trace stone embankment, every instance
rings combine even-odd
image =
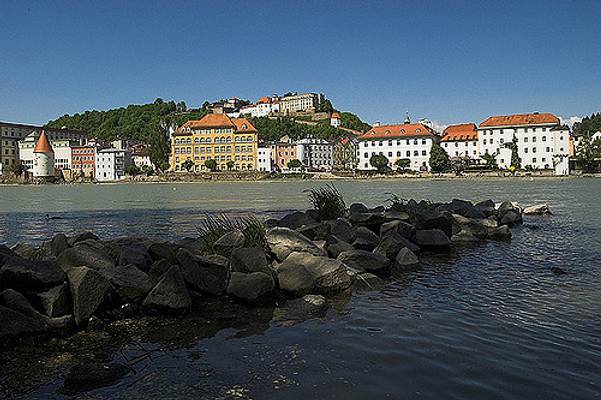
[[[104,240],[89,231],[69,238],[60,233],[37,249],[25,243],[12,247],[0,246],[0,343],[11,343],[23,339],[31,340],[63,335],[111,320],[141,313],[184,313],[201,306],[208,295],[253,305],[284,301],[298,314],[317,315],[327,306],[326,296],[357,287],[372,287],[394,272],[407,271],[419,267],[421,255],[430,252],[449,252],[453,247],[488,240],[510,240],[512,226],[522,223],[523,210],[509,201],[497,206],[490,200],[475,204],[458,199],[446,204],[411,201],[371,209],[362,204],[351,204],[345,217],[332,220],[319,220],[317,211],[295,212],[277,220],[269,220],[263,247],[244,247],[244,235],[239,231],[228,232],[213,244],[212,251],[204,251],[200,239],[186,239],[175,242],[164,242],[132,237]],[[531,209],[537,213],[548,213],[548,206]]]

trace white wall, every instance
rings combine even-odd
[[[358,164],[357,169],[362,170],[375,170],[369,162],[370,159],[373,154],[382,154],[388,158],[390,167],[394,169],[394,164],[397,159],[403,159],[407,158],[411,160],[410,169],[415,171],[419,171],[423,169],[429,170],[429,162],[430,152],[433,142],[433,138],[429,137],[425,138],[420,137],[418,138],[410,138],[363,140],[360,141],[358,151]]]
[[[448,153],[449,157],[461,157],[468,156],[473,159],[476,159],[480,157],[478,142],[477,140],[459,140],[457,141],[445,141],[440,143],[443,149]]]
[[[272,172],[273,168],[272,169],[271,154],[271,148],[267,147],[258,147],[258,167],[259,171],[264,172]]]

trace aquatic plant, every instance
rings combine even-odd
[[[243,233],[245,240],[244,247],[259,247],[264,248],[266,243],[266,225],[262,220],[253,215],[234,219],[229,217],[225,213],[214,215],[207,215],[205,219],[198,228],[199,239],[201,243],[202,250],[206,252],[212,252],[214,243],[225,234],[239,229]]]
[[[319,218],[322,220],[327,220],[334,219],[345,216],[347,210],[345,202],[341,193],[336,188],[333,184],[329,184],[324,187],[309,189],[305,191],[309,193],[309,201],[314,209],[318,211]]]

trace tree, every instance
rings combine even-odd
[[[176,112],[186,112],[187,108],[186,103],[183,101],[181,101],[177,103],[176,108]]]
[[[226,165],[228,170],[231,171],[233,168],[235,164],[234,161],[230,160],[228,161],[227,161]]]
[[[296,159],[292,159],[288,161],[287,165],[288,169],[295,169],[300,168],[302,167],[302,163],[300,160]]]
[[[126,167],[125,172],[128,175],[132,176],[136,176],[140,174],[141,172],[141,171],[136,164],[131,163]]]
[[[216,171],[217,167],[217,162],[213,159],[209,159],[205,161],[204,164],[206,168],[213,172]]]
[[[497,170],[498,169],[498,165],[495,157],[492,155],[488,153],[485,153],[482,157],[482,159],[484,159],[487,167],[493,170]]]
[[[141,169],[141,170],[146,176],[150,176],[154,175],[154,169],[148,165],[143,165]]]
[[[450,161],[448,153],[438,144],[434,143],[431,148],[429,163],[431,168],[432,172],[438,173],[447,172],[450,168]]]
[[[149,138],[149,157],[151,161],[156,167],[162,171],[164,171],[169,168],[169,162],[168,164],[170,150],[170,146],[167,135],[167,125],[164,121],[162,124],[158,124],[150,130]]]
[[[389,162],[387,156],[375,154],[371,156],[370,161],[370,165],[374,167],[379,171],[377,172],[383,173],[387,171]]]
[[[20,176],[23,174],[24,170],[23,165],[18,160],[17,162],[12,164],[13,165],[8,165],[4,167],[4,171],[8,173],[12,173],[16,176]]]
[[[394,162],[397,167],[398,172],[404,173],[406,170],[410,165],[410,159],[405,158],[403,159],[398,159]]]
[[[317,112],[326,112],[330,113],[334,111],[334,108],[330,100],[324,99],[318,106]]]
[[[181,164],[182,168],[186,169],[187,172],[190,172],[194,166],[194,162],[190,159],[187,159]]]
[[[514,136],[510,145],[511,153],[511,163],[509,168],[511,172],[515,172],[517,170],[521,169],[521,160],[518,153],[517,138]]]
[[[597,140],[593,141],[590,133],[586,132],[580,137],[578,145],[576,151],[577,152],[576,157],[581,164],[584,172],[595,172],[596,168],[597,168],[596,159],[601,157],[601,140]]]

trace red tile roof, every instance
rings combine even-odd
[[[466,123],[464,124],[450,125],[443,131],[443,135],[440,141],[453,141],[474,140],[478,140],[477,128],[474,123]]]
[[[369,140],[367,139],[381,139],[403,137],[416,137],[435,136],[435,135],[432,129],[420,123],[413,124],[382,125],[380,126],[374,127],[364,134],[357,139]]]
[[[269,97],[263,96],[265,97],[261,97],[257,102],[257,104],[264,103],[271,103],[271,99]]]
[[[236,126],[232,121],[227,115],[223,114],[208,114],[199,120],[190,120],[185,123],[182,128],[207,129],[216,128],[233,128]]]
[[[341,117],[339,113],[337,112],[333,112],[331,116],[331,118],[333,118],[340,119]]]
[[[256,132],[256,128],[245,118],[233,118],[232,120],[236,127],[236,132],[242,133],[243,132],[249,132],[251,133]]]
[[[46,134],[44,130],[42,130],[40,135],[35,145],[34,149],[34,153],[54,153],[52,147],[49,142]]]
[[[529,114],[518,114],[503,116],[494,116],[490,117],[480,124],[480,127],[511,126],[533,125],[546,124],[559,124],[560,122],[559,118],[550,113],[533,113]]]

